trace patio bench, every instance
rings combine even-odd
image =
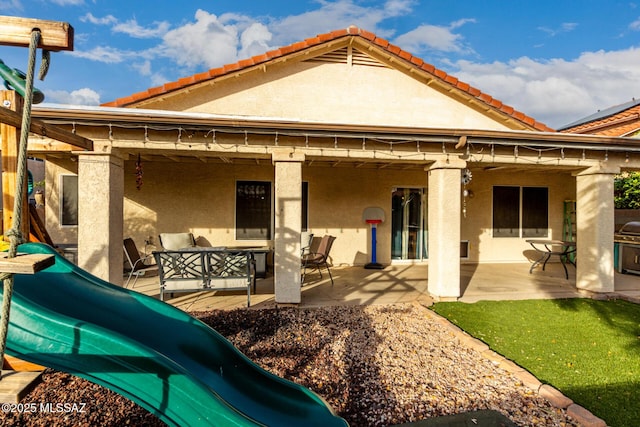
[[[206,247],[208,248],[189,248],[180,250],[162,251],[153,252],[157,264],[160,281],[160,299],[164,300],[164,293],[236,290],[247,290],[247,306],[250,306],[251,284],[253,283],[255,293],[255,272],[253,256],[250,250],[232,250]]]

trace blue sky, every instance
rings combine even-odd
[[[640,97],[640,4],[628,1],[575,1],[391,0],[363,1],[356,0],[270,1],[245,0],[187,1],[163,0],[0,0],[0,15],[16,16],[69,22],[75,29],[74,51],[53,53],[49,75],[35,85],[46,94],[46,103],[97,105],[183,77],[330,31],[356,25],[378,35],[513,107],[553,127],[558,127],[595,112]],[[0,58],[10,67],[26,69],[27,49],[0,46]]]

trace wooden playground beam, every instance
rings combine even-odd
[[[17,163],[17,157],[20,140],[20,131],[22,127],[22,113],[24,102],[23,98],[16,91],[0,91],[0,99],[2,103],[0,110],[0,129],[2,169],[3,201],[3,232],[10,228],[14,219],[13,205],[16,197]],[[4,45],[31,48],[31,42],[34,30],[39,30],[40,38],[37,48],[53,51],[65,50],[69,51],[73,50],[73,28],[69,23],[53,21],[7,16],[0,16],[0,45]],[[93,142],[69,132],[59,129],[54,126],[48,126],[43,122],[32,119],[29,131],[41,135],[53,138],[87,150],[93,150]],[[24,192],[22,211],[26,217],[21,224],[21,233],[28,238],[30,226],[28,204],[28,199],[26,195],[26,185],[24,185]],[[27,179],[26,174],[24,178],[26,184]]]
[[[20,143],[20,132],[18,127],[0,121],[1,150],[2,170],[2,183],[3,193],[2,198],[3,236],[5,241],[9,241],[8,237],[3,234],[12,227],[14,219],[14,206],[16,195],[16,185],[18,178],[17,172],[18,164],[17,160]],[[16,91],[0,91],[0,100],[13,108],[21,110],[23,108],[24,100]],[[23,236],[29,236],[30,228],[29,220],[23,220],[21,224],[21,232]],[[21,208],[25,219],[28,212],[28,198],[24,196]],[[24,184],[28,183],[26,174],[24,177]],[[25,187],[25,196],[26,194],[26,184]]]
[[[0,45],[5,45],[23,47],[29,47],[33,29],[39,29],[41,34],[41,39],[38,47],[44,49],[54,51],[72,51],[74,34],[73,27],[68,23],[64,22],[43,20],[9,16],[0,16]]]
[[[93,151],[93,141],[73,133],[62,128],[47,124],[41,120],[33,118],[31,120],[30,132],[57,140],[85,150]],[[22,113],[11,110],[7,108],[0,108],[0,122],[14,127],[20,129],[22,125]]]

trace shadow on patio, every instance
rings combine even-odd
[[[428,264],[423,264],[388,266],[382,270],[367,270],[362,267],[332,267],[335,283],[332,288],[328,275],[324,272],[322,278],[315,272],[309,273],[302,289],[302,301],[299,307],[313,307],[333,305],[352,305],[385,304],[419,302],[425,306],[434,303],[427,289]],[[510,263],[506,264],[462,264],[461,271],[462,302],[473,302],[481,300],[503,300],[561,298],[575,298],[584,296],[575,287],[575,268],[569,267],[569,280],[565,279],[564,271],[560,263],[548,263],[544,272],[539,266],[529,275],[529,263]],[[200,292],[196,293],[177,293],[166,301],[186,311],[202,311],[246,307],[246,292]],[[257,279],[257,293],[251,295],[251,308],[275,307],[273,277],[269,274],[266,279]],[[616,274],[616,291],[626,297],[640,298],[640,276]],[[157,276],[137,280],[134,290],[156,297],[160,296]]]

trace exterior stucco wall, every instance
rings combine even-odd
[[[158,233],[183,232],[190,231],[197,237],[201,237],[200,243],[204,245],[225,246],[245,245],[258,246],[268,245],[269,241],[261,240],[239,241],[235,240],[235,181],[240,180],[257,180],[274,182],[274,169],[270,163],[265,162],[264,166],[238,167],[232,165],[165,162],[143,162],[143,184],[140,190],[136,190],[135,169],[135,162],[130,161],[125,163],[125,196],[124,213],[125,225],[124,234],[133,238],[139,245],[149,239],[157,246]]]
[[[273,246],[273,241],[259,240],[235,240],[235,181],[240,180],[262,180],[274,183],[274,167],[270,163],[254,166],[218,164],[213,165],[166,162],[143,163],[144,177],[141,191],[135,188],[135,163],[130,161],[125,163],[125,197],[124,212],[125,224],[124,235],[134,238],[141,250],[145,240],[151,238],[153,245],[147,247],[147,252],[155,249],[158,233],[191,231],[202,243],[217,246]],[[427,176],[425,171],[389,171],[347,167],[330,168],[326,167],[302,167],[302,180],[309,182],[309,231],[319,238],[328,233],[337,237],[331,252],[332,261],[336,265],[361,265],[369,262],[371,239],[369,227],[361,218],[365,207],[378,206],[385,210],[387,221],[378,227],[378,261],[385,263],[390,263],[391,197],[392,188],[400,186],[424,188],[427,184]]]
[[[508,186],[523,186],[548,187],[549,193],[549,225],[550,231],[548,239],[562,239],[563,228],[564,200],[576,200],[576,178],[567,172],[555,172],[547,169],[543,174],[539,171],[523,172],[486,171],[472,169],[473,178],[471,182],[466,188],[473,192],[473,198],[467,198],[466,203],[467,210],[466,217],[461,217],[461,239],[469,241],[469,261],[476,262],[522,262],[529,258],[537,259],[538,257],[532,250],[531,246],[526,242],[527,238],[493,238],[492,233],[492,198],[493,186],[497,185]]]
[[[235,181],[240,180],[258,180],[274,182],[274,167],[269,161],[259,165],[248,165],[160,162],[143,162],[144,175],[142,189],[136,190],[135,163],[127,160],[125,167],[124,237],[132,237],[142,251],[146,240],[150,240],[153,245],[145,247],[147,252],[156,249],[158,233],[191,231],[204,244],[227,246],[273,246],[273,240],[235,240]],[[380,263],[391,263],[391,192],[396,187],[428,188],[427,172],[419,170],[399,170],[334,167],[302,166],[302,179],[309,183],[309,229],[317,238],[328,233],[337,237],[331,253],[334,265],[362,265],[370,261],[371,247],[370,227],[362,221],[362,211],[370,206],[383,207],[387,220],[378,226],[377,258]],[[563,201],[576,199],[576,179],[570,173],[545,171],[544,175],[535,171],[519,173],[473,169],[473,180],[467,187],[473,192],[473,197],[466,200],[467,215],[461,219],[461,239],[469,241],[469,258],[462,262],[521,262],[534,256],[524,238],[492,238],[492,189],[494,185],[547,186],[549,190],[550,239],[562,239],[563,221]],[[77,172],[77,163],[48,160],[47,165],[48,187],[46,193],[47,215],[47,228],[55,243],[73,243],[77,241],[77,227],[60,227],[59,222],[59,174],[73,174]]]
[[[78,171],[78,164],[76,162],[48,157],[45,163],[46,186],[45,189],[45,224],[47,231],[55,244],[73,244],[77,243],[78,233],[78,226],[61,226],[61,175],[77,175]]]
[[[277,117],[314,122],[445,128],[465,128],[499,130],[509,129],[505,125],[471,108],[469,103],[453,98],[451,93],[443,93],[409,76],[392,68],[334,63],[303,62],[270,67],[268,72],[252,71],[250,78],[228,79],[186,94],[170,97],[144,107],[180,111],[250,116]]]

